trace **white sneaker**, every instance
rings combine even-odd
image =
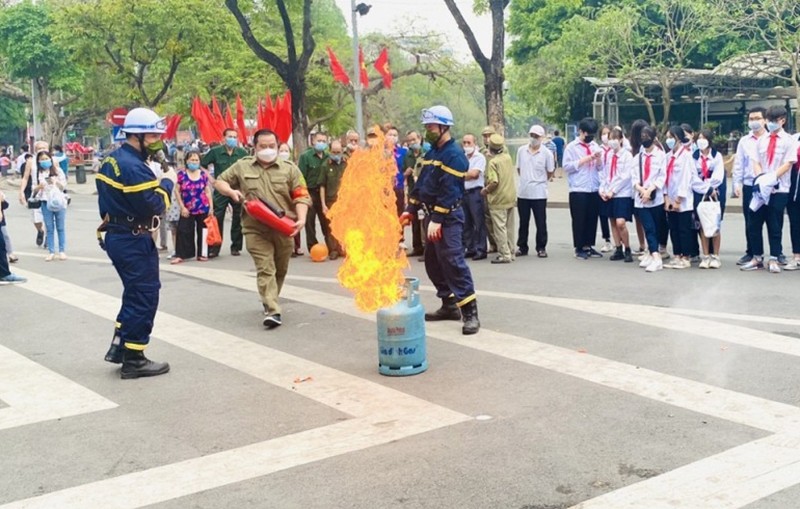
[[[644,268],[648,267],[652,262],[654,259],[651,254],[646,254],[641,260],[639,267]]]
[[[55,256],[52,252],[45,257],[45,261],[48,262],[53,261],[55,257]]]
[[[691,263],[689,259],[675,257],[675,262],[671,268],[674,269],[678,270],[682,269],[691,268]]]
[[[703,269],[709,269],[710,267],[711,262],[711,258],[707,256],[704,256],[698,267],[698,268]]]
[[[721,268],[721,261],[718,255],[712,255],[710,261],[709,268],[713,269],[717,269]]]
[[[655,272],[663,269],[664,268],[663,263],[661,259],[652,258],[651,263],[646,267],[645,271],[648,272]]]
[[[611,243],[607,241],[606,241],[602,247],[601,246],[600,252],[606,253],[604,252],[610,252],[614,249]]]
[[[800,260],[799,260],[795,258],[789,261],[788,262],[783,268],[783,269],[788,271],[792,271],[800,269]]]
[[[58,256],[58,259],[63,261],[66,260],[67,260],[67,256],[64,252],[60,252]]]

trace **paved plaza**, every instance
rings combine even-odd
[[[797,315],[800,274],[741,273],[734,264],[745,246],[741,213],[727,213],[723,229],[722,270],[666,271],[648,275],[631,263],[573,259],[568,210],[551,208],[549,258],[522,257],[509,266],[471,261],[483,329],[475,336],[462,336],[457,322],[428,323],[428,372],[410,377],[385,377],[378,374],[375,314],[361,313],[335,279],[339,262],[312,263],[308,257],[293,259],[282,295],[284,326],[264,331],[252,262],[246,252],[234,259],[225,245],[220,259],[172,266],[162,257],[161,303],[148,356],[171,363],[171,373],[150,379],[119,380],[119,368],[102,360],[112,335],[122,285],[94,237],[98,219],[91,185],[76,186],[67,216],[68,260],[46,263],[26,210],[14,202],[8,212],[10,234],[21,261],[11,268],[29,282],[0,288],[4,318],[0,339],[0,508],[298,508],[719,509],[794,509],[800,496],[800,319]],[[422,301],[428,310],[438,305],[421,263],[411,258],[407,274],[423,279]]]

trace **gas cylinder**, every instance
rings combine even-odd
[[[406,278],[404,285],[404,298],[392,307],[380,309],[377,313],[377,322],[379,361],[379,373],[388,376],[403,376],[412,375],[424,372],[428,367],[426,356],[426,337],[424,315],[424,309],[420,302],[418,278]]]

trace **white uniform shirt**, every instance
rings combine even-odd
[[[634,197],[634,206],[637,208],[650,208],[656,206],[664,206],[663,190],[666,176],[665,153],[657,147],[653,146],[651,152],[647,152],[642,149],[637,156],[635,156],[631,162],[631,184],[634,189],[633,193]],[[645,188],[652,186],[656,189],[652,200],[644,204],[635,188],[636,183]],[[650,171],[648,176],[646,171],[648,159],[650,162]]]
[[[629,151],[621,147],[617,153],[610,149],[605,155],[603,161],[603,169],[601,177],[601,185],[600,190],[606,193],[610,192],[613,193],[613,198],[631,198],[633,191],[631,178],[631,174],[633,167],[633,156]],[[616,165],[614,165],[614,157],[616,157]]]
[[[518,148],[516,163],[519,176],[517,194],[518,198],[525,199],[548,199],[548,173],[553,173],[555,170],[555,159],[553,153],[542,144],[535,153],[531,152],[529,144]]]
[[[585,157],[599,152],[602,153],[602,149],[593,141],[587,145],[578,138],[569,143],[565,148],[563,159],[563,167],[567,175],[569,188],[569,192],[597,192],[599,189],[599,175],[601,168],[602,162],[595,159],[580,165],[579,160]]]
[[[759,138],[751,131],[750,133],[739,140],[733,163],[732,177],[734,188],[739,189],[744,185],[749,186],[753,185],[755,163],[758,159],[758,155],[757,146]],[[767,132],[763,131],[762,137]]]
[[[692,189],[692,182],[695,177],[696,173],[694,162],[689,148],[682,146],[676,152],[670,151],[664,162],[665,179],[666,177],[664,192],[669,198],[673,202],[680,198],[679,212],[693,211],[694,207]]]
[[[725,172],[723,159],[720,153],[712,149],[706,156],[701,152],[697,154],[697,158],[695,159],[696,174],[692,184],[692,190],[697,193],[706,194],[710,188],[717,189],[723,182],[725,178]],[[704,177],[702,168],[704,158],[707,166],[708,178]]]
[[[782,129],[777,132],[777,138],[772,164],[769,164],[768,151],[772,132],[760,137],[757,144],[758,154],[758,159],[764,173],[775,173],[779,167],[788,162],[792,164],[797,161],[797,142],[785,131]],[[779,186],[776,192],[781,193],[789,193],[791,180],[791,171],[789,170],[780,177],[778,179]]]
[[[485,184],[485,180],[486,160],[484,155],[476,148],[472,155],[468,156],[469,170],[479,170],[479,178],[472,180],[465,180],[465,190],[468,190],[476,188],[483,188]]]

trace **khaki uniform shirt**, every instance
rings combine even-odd
[[[326,203],[329,204],[336,200],[340,186],[342,177],[345,171],[347,163],[343,160],[337,163],[332,159],[329,158],[323,166],[323,172],[320,184],[320,186],[325,188],[325,193]]]
[[[292,219],[297,219],[295,206],[302,203],[311,206],[311,200],[309,196],[305,181],[299,169],[294,163],[278,159],[265,168],[261,166],[253,156],[247,156],[236,162],[221,175],[218,180],[228,183],[232,188],[240,191],[249,199],[248,194],[252,194],[269,202],[284,210],[287,216]],[[249,216],[243,206],[242,211],[242,228],[244,233],[263,232],[268,228],[257,220]]]
[[[513,162],[507,151],[495,155],[488,163],[488,168],[486,174],[486,186],[493,182],[497,182],[497,186],[493,191],[488,194],[487,199],[490,209],[507,209],[516,206],[516,174]]]

